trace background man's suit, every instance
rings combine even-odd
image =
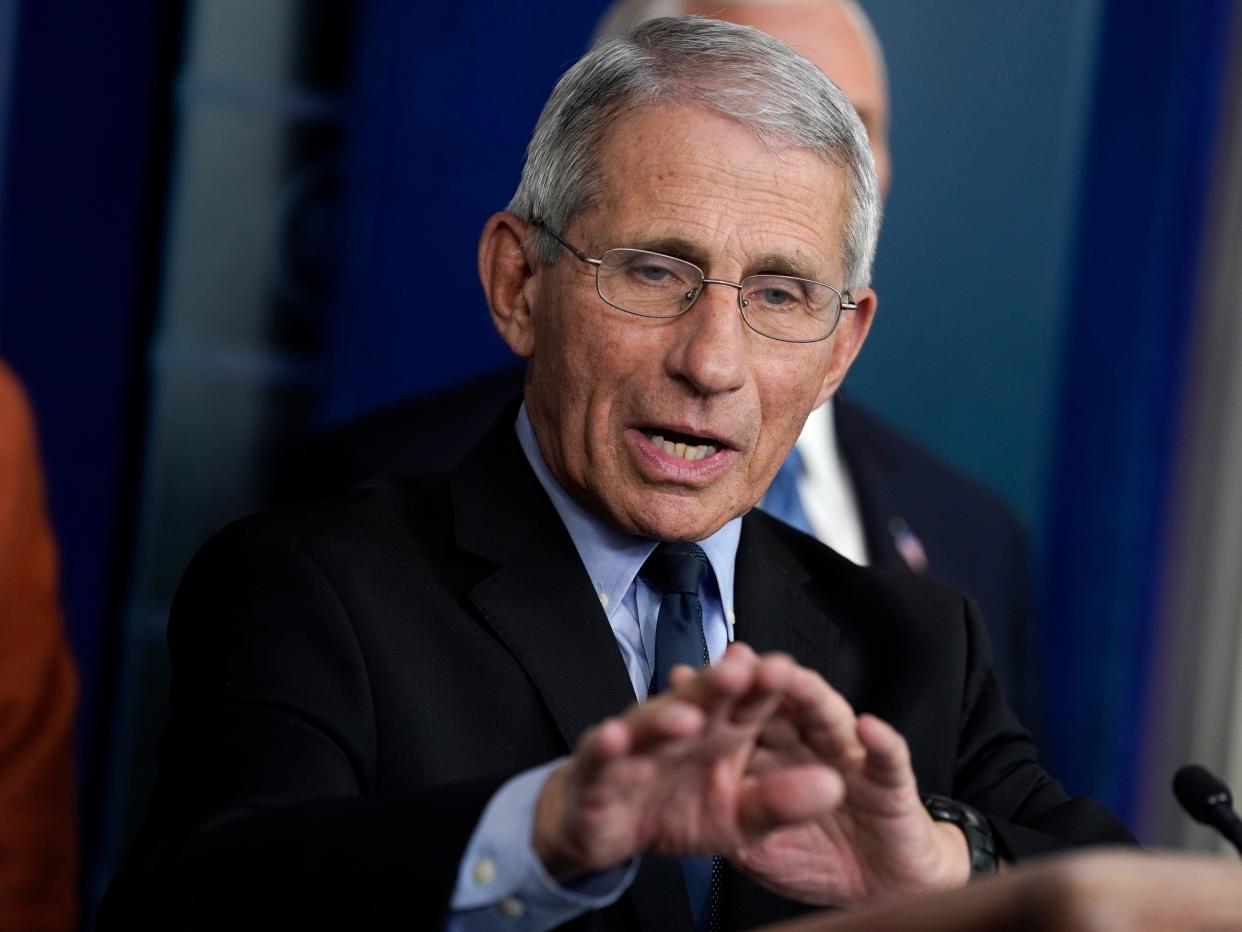
[[[1038,646],[1033,628],[1033,598],[1025,536],[1019,521],[997,497],[840,393],[834,399],[835,433],[857,495],[867,552],[873,566],[907,567],[895,543],[894,528],[898,521],[916,535],[928,558],[927,573],[970,595],[981,608],[993,646],[995,666],[1009,702],[1024,724],[1038,734],[1041,722]],[[373,477],[446,475],[481,436],[504,405],[522,392],[523,367],[504,369],[436,394],[412,399],[368,415],[325,434],[301,460],[292,488],[299,498],[335,494]]]
[[[189,570],[175,603],[169,634],[174,670],[171,721],[160,744],[160,781],[147,825],[105,906],[100,928],[133,928],[135,895],[156,901],[170,926],[191,903],[221,921],[240,916],[300,928],[345,928],[383,924],[435,925],[452,888],[452,874],[486,795],[503,777],[565,754],[585,728],[633,702],[633,692],[612,633],[570,538],[519,449],[511,408],[448,480],[414,496],[399,485],[376,485],[362,499],[286,509],[233,524],[205,547]],[[1021,856],[1078,841],[1128,840],[1125,830],[1092,801],[1072,801],[1033,761],[1031,744],[999,698],[977,612],[960,594],[912,574],[858,568],[813,540],[760,513],[744,519],[735,584],[736,635],[760,651],[784,650],[819,671],[859,709],[885,717],[907,736],[922,791],[955,796],[993,815],[1004,854]],[[609,910],[579,920],[583,928],[690,929],[690,915],[677,862],[649,856],[631,891]],[[725,883],[726,924],[747,926],[789,915],[792,905],[734,874]]]

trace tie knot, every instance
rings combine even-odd
[[[674,593],[697,594],[701,580],[708,567],[708,561],[702,548],[693,543],[660,543],[640,569],[638,577],[665,594]]]

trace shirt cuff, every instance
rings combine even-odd
[[[621,896],[632,882],[638,867],[638,857],[614,869],[585,875],[565,886],[550,877],[532,846],[536,805],[546,780],[567,758],[562,758],[513,777],[498,790],[487,805],[462,858],[446,924],[448,932],[476,932],[501,928],[515,932],[538,932],[569,921],[584,912],[608,906]]]

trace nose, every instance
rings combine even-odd
[[[670,375],[689,384],[697,393],[705,396],[729,392],[741,387],[745,380],[748,331],[738,307],[739,286],[731,282],[709,279],[704,282],[692,306],[674,322],[675,342],[666,358]]]

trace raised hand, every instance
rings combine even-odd
[[[904,739],[891,726],[872,716],[857,717],[846,701],[817,674],[800,666],[785,683],[785,698],[778,713],[764,726],[750,761],[750,772],[757,775],[815,761],[832,767],[844,778],[845,794],[842,803],[808,821],[780,828],[735,850],[729,857],[739,868],[773,890],[800,901],[822,905],[838,905],[893,894],[945,889],[964,884],[969,876],[969,857],[964,835],[952,825],[932,821],[921,802]],[[742,644],[729,648],[734,656],[754,655]]]
[[[611,868],[640,853],[691,854],[729,853],[757,842],[775,830],[826,817],[841,801],[845,789],[833,765],[808,754],[799,759],[768,753],[762,766],[755,766],[758,740],[790,697],[790,684],[805,671],[788,658],[774,655],[760,658],[749,651],[731,651],[720,663],[699,673],[682,668],[668,692],[584,733],[572,757],[547,780],[537,808],[534,847],[552,876],[563,879],[589,871]]]

